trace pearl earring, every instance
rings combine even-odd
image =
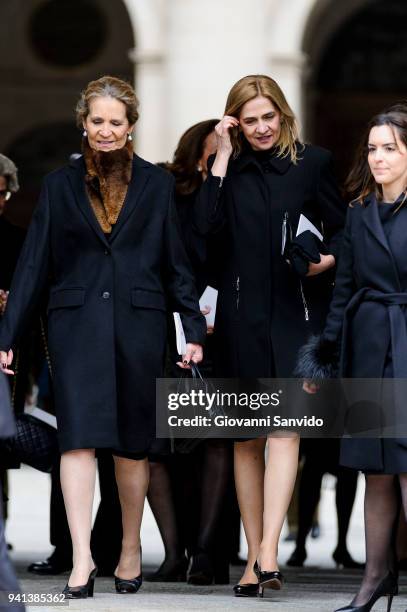
[[[132,141],[132,136],[129,132],[128,135],[128,141]]]
[[[201,165],[197,165],[197,170],[198,172],[202,172],[203,169]]]
[[[87,137],[87,131],[85,128],[83,131],[83,137]]]

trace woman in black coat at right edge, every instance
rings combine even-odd
[[[356,163],[348,179],[349,192],[358,195],[349,208],[333,298],[325,329],[321,338],[311,340],[301,353],[298,373],[308,380],[304,384],[304,389],[311,394],[318,390],[314,381],[328,375],[333,364],[336,347],[341,343],[340,373],[341,377],[377,379],[387,378],[406,379],[407,375],[407,148],[407,104],[403,103],[389,108],[371,120]],[[339,609],[345,612],[369,612],[379,597],[388,596],[388,612],[394,596],[398,593],[395,536],[400,508],[400,489],[403,508],[407,515],[407,445],[405,409],[405,394],[399,399],[395,386],[392,402],[382,406],[382,418],[394,413],[393,429],[398,437],[366,438],[347,437],[342,440],[341,464],[364,472],[366,479],[365,505],[366,569],[360,589],[350,605]],[[371,414],[364,405],[367,418]],[[355,413],[350,406],[349,416]]]

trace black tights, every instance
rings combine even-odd
[[[230,478],[232,457],[230,444],[221,440],[209,440],[201,443],[191,454],[176,456],[167,463],[155,462],[150,464],[151,470],[148,499],[164,544],[166,560],[179,558],[187,548],[189,555],[199,551],[211,552],[214,541]]]
[[[407,516],[407,474],[395,475],[376,475],[368,474],[366,478],[366,486],[364,510],[365,516],[366,564],[365,572],[359,592],[353,601],[351,605],[362,605],[367,601],[381,580],[386,576],[389,571],[397,574],[396,543],[396,537],[399,514],[401,505]]]
[[[296,547],[301,550],[305,549],[306,538],[311,528],[315,511],[320,498],[320,494],[322,478],[326,470],[326,467],[320,458],[311,458],[307,457],[301,474],[299,491],[298,530],[296,541]],[[337,481],[336,486],[336,504],[338,528],[337,550],[343,552],[347,550],[346,540],[356,491],[358,474],[356,470],[352,470],[348,468],[340,466],[336,468]]]
[[[170,562],[179,558],[184,554],[185,546],[185,540],[181,536],[182,531],[181,526],[181,522],[177,517],[174,494],[171,475],[173,466],[166,462],[156,461],[150,461],[150,479],[147,497],[158,527],[163,542],[165,553],[165,560]]]

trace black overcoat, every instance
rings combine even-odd
[[[323,336],[324,340],[341,344],[340,375],[345,378],[363,378],[378,379],[391,373],[396,378],[407,378],[407,310],[407,210],[404,206],[397,214],[397,218],[388,237],[384,232],[375,196],[372,194],[365,199],[363,206],[357,203],[349,207],[333,297]],[[347,438],[342,440],[341,463],[357,469],[379,471],[383,468],[383,441],[378,438],[365,439]],[[407,439],[394,440],[400,453],[407,453]],[[390,464],[385,469],[393,469]],[[393,415],[397,419],[397,410]],[[393,421],[393,425],[397,428],[397,423]]]
[[[309,315],[306,321],[300,278],[281,255],[283,217],[288,212],[289,222],[295,234],[300,214],[304,213],[318,227],[322,228],[329,252],[337,254],[346,210],[333,176],[330,153],[322,148],[309,145],[298,145],[299,161],[294,165],[289,157],[281,158],[272,154],[269,159],[269,177],[265,176],[261,166],[249,148],[237,158],[230,161],[226,176],[223,180],[210,174],[201,189],[195,205],[195,224],[199,232],[206,235],[219,233],[217,243],[223,246],[217,257],[219,291],[215,324],[217,372],[221,376],[244,377],[288,377],[292,375],[298,350],[311,332],[322,329],[331,296],[333,274],[328,272],[301,280]]]
[[[101,230],[87,196],[85,184],[85,165],[82,158],[46,177],[13,280],[6,312],[0,327],[0,346],[4,351],[13,346],[46,285],[50,282],[48,308],[48,333],[61,452],[73,449],[106,447],[141,454],[149,448],[155,430],[155,379],[162,375],[166,342],[166,310],[181,312],[187,341],[204,343],[206,329],[205,321],[200,312],[192,273],[180,236],[173,198],[174,181],[168,173],[134,155],[131,181],[120,215],[108,239]]]

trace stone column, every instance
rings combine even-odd
[[[250,4],[245,0],[170,0],[167,25],[167,71],[169,136],[167,153],[171,155],[181,134],[194,123],[206,119],[220,117],[223,113],[228,92],[233,84],[240,78],[251,73],[265,72],[267,66],[265,49],[264,0],[256,0]]]
[[[165,153],[166,149],[165,144],[168,139],[168,112],[166,108],[166,99],[165,82],[166,78],[164,57],[161,51],[140,51],[133,49],[130,55],[134,63],[136,93],[140,101],[140,116],[135,131],[135,147],[138,154],[149,161],[154,163],[167,160]]]
[[[299,52],[294,53],[282,55],[274,54],[269,57],[269,68],[267,72],[271,77],[277,81],[284,93],[288,102],[297,116],[302,127],[304,117],[303,98],[303,86],[304,72],[307,68],[306,55]]]

